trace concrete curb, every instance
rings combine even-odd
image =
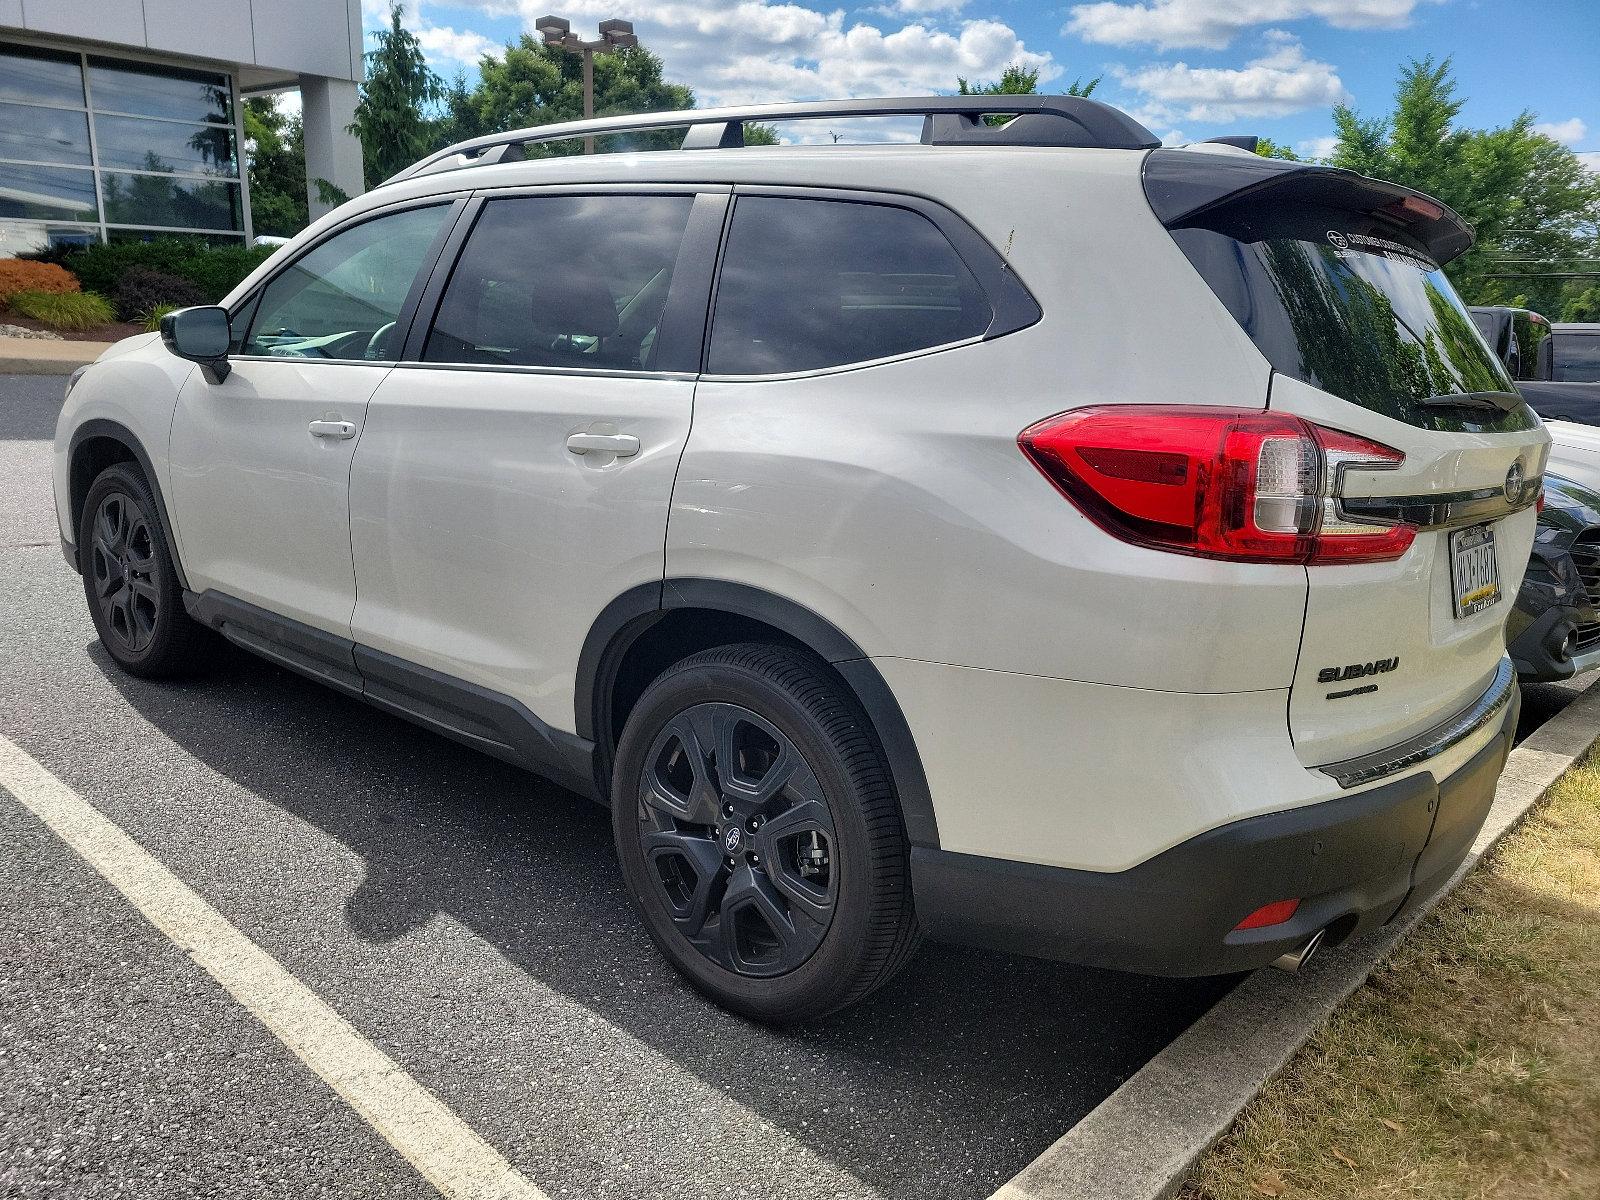
[[[69,375],[80,366],[95,361],[112,343],[100,342],[0,337],[0,374],[20,374]]]
[[[1241,1111],[1404,936],[1509,831],[1600,736],[1600,681],[1594,683],[1512,752],[1484,827],[1462,867],[1438,895],[1402,920],[1320,958],[1295,977],[1264,969],[1247,978],[998,1192],[991,1200],[1161,1200],[1176,1194],[1193,1164],[1230,1126]]]

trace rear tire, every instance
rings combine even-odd
[[[842,684],[811,656],[786,647],[745,644],[710,649],[674,665],[649,687],[631,712],[619,743],[612,785],[613,828],[625,883],[656,945],[679,972],[715,1002],[752,1019],[779,1025],[817,1018],[856,1002],[884,983],[905,964],[919,939],[911,898],[907,839],[888,773],[864,713]]]
[[[128,462],[108,466],[93,482],[85,499],[78,527],[78,556],[88,607],[103,647],[121,669],[140,677],[167,677],[192,671],[206,659],[208,632],[189,617],[182,603],[182,592],[152,490],[140,471]]]

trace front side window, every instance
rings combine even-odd
[[[693,199],[690,195],[572,195],[505,198],[486,202],[451,276],[423,354],[425,361],[521,366],[647,370],[653,366],[657,336]]]
[[[990,325],[994,312],[983,290],[936,224],[912,210],[873,203],[782,197],[746,196],[738,199],[721,269],[707,366],[712,374],[746,375],[800,372],[869,361],[982,336]]]
[[[397,212],[370,220],[336,234],[297,259],[267,284],[242,352],[247,355],[306,358],[389,360],[398,354],[403,331],[396,332],[396,320],[450,208],[447,203]]]

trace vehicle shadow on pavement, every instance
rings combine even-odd
[[[193,682],[153,683],[125,676],[94,643],[87,652],[107,678],[158,731],[216,772],[337,839],[363,860],[366,878],[344,904],[349,927],[367,943],[389,943],[444,914],[472,930],[528,976],[594,1012],[874,1188],[896,1196],[983,1196],[1020,1169],[1232,986],[1234,979],[1157,980],[928,943],[900,976],[864,1004],[811,1026],[779,1032],[747,1023],[700,998],[659,958],[621,889],[606,812],[583,798],[227,647],[219,670]]]

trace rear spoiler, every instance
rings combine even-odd
[[[1143,168],[1144,191],[1155,214],[1169,230],[1239,216],[1258,205],[1323,207],[1362,212],[1388,223],[1428,249],[1429,256],[1441,266],[1465,252],[1474,241],[1474,229],[1444,203],[1414,190],[1338,168],[1241,154],[1205,153],[1175,147],[1149,152]]]

